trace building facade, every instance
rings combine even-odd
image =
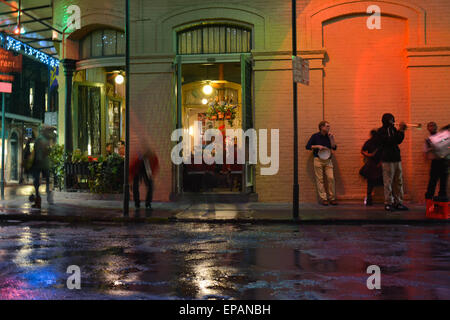
[[[173,196],[200,192],[254,194],[262,202],[292,202],[293,161],[291,1],[243,0],[216,1],[194,0],[153,1],[131,0],[131,73],[125,76],[130,82],[130,146],[132,155],[144,144],[151,146],[159,156],[161,169],[155,181],[155,201],[169,201]],[[366,182],[357,174],[363,163],[360,150],[371,129],[380,127],[382,113],[391,112],[400,121],[425,125],[429,121],[436,121],[440,127],[450,123],[450,5],[446,0],[382,1],[297,0],[298,53],[310,62],[310,82],[308,86],[299,85],[299,168],[300,202],[313,202],[317,201],[311,155],[304,147],[322,119],[329,121],[339,147],[333,157],[338,200],[363,200]],[[73,77],[66,77],[60,72],[60,88],[69,78],[73,84],[72,98],[73,146],[94,154],[105,153],[105,144],[123,139],[123,87],[114,80],[124,70],[124,0],[80,1],[54,0],[54,26],[63,29],[69,4],[77,4],[81,10],[81,28],[68,35],[59,52],[61,58],[75,61]],[[232,179],[221,179],[222,168],[211,170],[209,177],[217,180],[215,185],[209,184],[204,174],[209,169],[172,165],[171,152],[174,145],[170,138],[174,128],[183,128],[192,134],[194,121],[201,121],[201,133],[206,128],[279,129],[279,169],[277,175],[260,175],[261,165],[246,164],[232,168]],[[422,147],[427,131],[410,128],[401,146],[406,198],[415,201],[423,201],[428,175],[428,164],[423,160]],[[216,103],[234,108],[232,122],[224,116],[210,116],[208,107]],[[64,143],[64,112],[59,112],[60,143]],[[372,6],[380,10],[379,21],[368,8]],[[60,106],[67,102],[64,93],[60,90]],[[202,181],[201,186],[195,187],[197,181]]]

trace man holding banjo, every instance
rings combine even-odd
[[[336,150],[337,146],[335,142],[334,136],[330,131],[330,124],[326,121],[321,121],[319,124],[319,132],[313,134],[306,145],[306,150],[313,150],[314,160],[314,169],[317,188],[320,199],[322,205],[328,205],[329,202],[332,205],[338,205],[335,196],[335,184],[332,159],[332,154],[331,150]],[[326,190],[325,190],[323,173],[325,173],[327,186]]]

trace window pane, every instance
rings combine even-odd
[[[81,46],[81,59],[86,59],[90,57],[91,41],[91,35],[87,35],[82,41]]]
[[[125,53],[125,34],[122,32],[117,32],[117,55],[124,55]]]
[[[92,55],[93,57],[97,57],[102,56],[102,48],[103,44],[102,39],[102,35],[103,31],[101,30],[97,30],[92,33]]]
[[[186,31],[178,32],[177,37],[178,49],[177,54],[191,54],[224,53],[228,53],[251,52],[251,31],[247,29],[240,27],[221,25],[207,25]]]
[[[107,56],[116,55],[116,31],[112,30],[104,30],[103,37],[103,55]]]

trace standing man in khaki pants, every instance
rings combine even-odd
[[[384,194],[385,200],[385,211],[392,211],[398,210],[402,211],[409,209],[403,205],[403,183],[401,159],[399,145],[404,141],[404,132],[406,129],[406,124],[401,122],[398,130],[394,127],[395,119],[393,115],[389,113],[387,113],[382,116],[383,127],[379,128],[377,133],[378,141],[378,146],[381,151],[381,157],[383,173]]]
[[[313,150],[314,160],[314,169],[317,188],[321,203],[321,204],[327,206],[329,202],[332,205],[338,205],[335,196],[335,184],[332,159],[331,160],[332,154],[331,150],[336,150],[337,146],[335,142],[334,136],[330,131],[330,124],[326,121],[321,121],[319,124],[319,132],[313,134],[306,145],[306,150]],[[324,184],[324,172],[326,177],[327,186],[326,191]]]

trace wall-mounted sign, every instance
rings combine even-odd
[[[32,138],[33,133],[32,128],[26,128],[25,131],[26,134],[24,135],[28,138]]]
[[[13,82],[14,80],[14,76],[12,75],[8,75],[0,74],[0,81],[2,81]]]
[[[293,58],[293,73],[294,81],[300,83],[307,85],[309,85],[309,61],[305,60],[298,56],[297,56]]]
[[[27,44],[20,41],[6,34],[0,34],[0,39],[1,47],[9,51],[14,51],[25,55],[47,65],[53,68],[54,67],[59,66],[60,63],[59,60],[39,50],[32,47]]]
[[[1,48],[0,49],[0,72],[6,73],[15,72],[21,72],[22,70],[22,56],[20,55],[14,55],[14,53],[10,51],[7,51]]]
[[[8,82],[0,82],[0,92],[3,93],[11,93],[12,91],[12,83]]]
[[[58,113],[56,112],[45,112],[44,121],[44,123],[50,126],[57,126],[58,124]]]

